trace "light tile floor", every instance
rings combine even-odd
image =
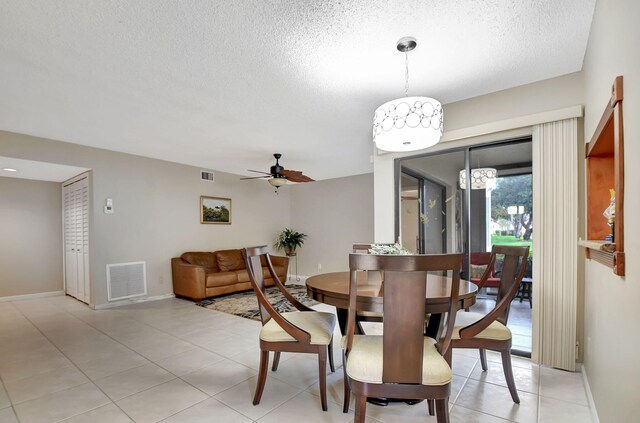
[[[194,306],[191,302],[175,299],[144,303],[96,312],[67,296],[42,299],[0,303],[0,422],[190,422],[352,422],[354,413],[342,414],[342,368],[328,375],[329,412],[321,412],[315,356],[284,354],[278,371],[269,373],[261,405],[252,406],[258,363],[258,341],[259,323]],[[522,402],[519,406],[512,402],[504,381],[498,355],[489,353],[489,372],[481,372],[476,351],[454,351],[453,377],[451,401],[451,422],[590,422],[591,416],[581,375],[538,366],[525,359],[514,357],[514,371]],[[434,422],[435,418],[427,416],[426,404],[412,406],[396,405],[385,407],[367,406],[367,422]],[[341,366],[340,353],[336,350],[337,364]]]

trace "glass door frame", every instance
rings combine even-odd
[[[467,175],[466,182],[467,188],[463,194],[465,197],[466,207],[462,207],[462,213],[463,249],[465,268],[463,272],[468,275],[469,274],[470,262],[471,231],[469,229],[471,225],[471,215],[468,209],[471,203],[471,180],[470,175],[472,151],[495,147],[502,145],[513,145],[521,143],[532,142],[532,137],[528,135],[526,136],[478,144],[435,151],[435,152],[419,154],[414,156],[407,156],[399,157],[394,159],[394,184],[395,196],[394,215],[395,239],[397,240],[400,235],[400,228],[401,176],[403,172],[402,160],[407,160],[424,157],[434,156],[451,153],[460,152],[464,152],[464,165]],[[418,174],[420,178],[425,178]]]

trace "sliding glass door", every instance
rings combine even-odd
[[[486,267],[488,254],[493,245],[530,245],[533,225],[531,177],[531,164],[532,160],[531,139],[527,139],[496,143],[401,159],[397,161],[398,201],[396,217],[396,234],[406,249],[418,253],[463,252],[465,256],[463,277],[468,280],[481,275]],[[526,353],[531,351],[531,257],[528,263],[523,287],[530,289],[516,300],[519,304],[512,306],[510,320],[514,325],[514,349]],[[478,294],[477,311],[487,312],[495,306],[495,289],[487,288]],[[498,261],[494,273],[499,277],[502,262]]]

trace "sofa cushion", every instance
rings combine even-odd
[[[283,277],[286,278],[287,273],[287,269],[283,266],[274,266],[274,270],[283,283],[284,282]],[[267,272],[268,274],[268,269]]]
[[[248,271],[245,269],[235,271],[238,278],[238,282],[249,282],[250,280],[248,275]],[[263,275],[265,280],[271,280],[271,276],[268,267],[264,266],[262,269]],[[284,270],[284,266],[274,266],[274,270],[276,271],[276,275],[281,275]],[[284,278],[281,278],[281,282],[282,280]]]
[[[206,287],[208,288],[228,285],[232,285],[238,283],[237,272],[211,272],[206,274]]]
[[[219,271],[216,254],[211,252],[186,252],[180,257],[185,261],[190,264],[197,265],[205,267],[209,271]]]
[[[250,282],[249,276],[248,275],[248,271],[245,269],[241,270],[239,270],[234,272],[237,276],[238,282],[242,283],[245,282]]]
[[[221,272],[228,272],[238,270],[245,269],[245,265],[241,250],[237,249],[231,250],[222,250],[216,252],[217,258],[217,263],[219,268]]]

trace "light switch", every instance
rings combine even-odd
[[[108,214],[112,214],[114,213],[113,206],[113,202],[111,198],[107,198],[106,200],[106,204],[104,207],[104,213]]]

